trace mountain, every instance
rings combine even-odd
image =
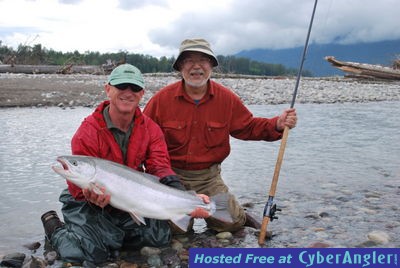
[[[334,56],[337,60],[349,61],[372,64],[379,64],[387,66],[391,66],[393,62],[400,54],[400,39],[396,40],[369,43],[361,43],[348,45],[334,44],[310,44],[308,50],[304,64],[303,69],[311,71],[313,75],[319,77],[323,76],[344,75],[343,72],[334,67],[323,58],[326,56]],[[295,47],[297,48],[272,50],[273,49],[255,49],[242,51],[234,55],[236,57],[243,57],[258,61],[276,64],[281,64],[287,67],[298,69],[300,64],[301,58],[304,47]]]

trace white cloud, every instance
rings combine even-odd
[[[22,43],[33,44],[39,43],[50,49],[65,51],[84,51],[116,52],[120,50],[157,56],[169,56],[176,55],[181,41],[189,37],[202,37],[208,40],[217,54],[233,54],[245,49],[264,48],[287,48],[303,45],[307,31],[314,0],[299,1],[295,0],[247,0],[205,0],[201,1],[185,0],[112,0],[105,1],[87,0],[0,0],[0,9],[3,13],[0,17],[0,39],[4,44],[15,47]],[[346,43],[380,41],[400,38],[400,27],[398,27],[398,12],[400,5],[399,0],[319,0],[310,42],[327,43],[335,42]]]

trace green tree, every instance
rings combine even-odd
[[[126,51],[120,51],[116,53],[102,53],[90,51],[86,51],[82,54],[77,51],[65,53],[44,48],[41,44],[37,44],[32,47],[27,45],[19,44],[17,51],[4,45],[0,39],[0,60],[4,62],[11,58],[15,64],[37,64],[66,65],[70,64],[77,65],[102,65],[110,62],[115,66],[124,63],[129,63],[135,65],[144,73],[167,72],[173,71],[172,67],[175,57],[165,57],[158,58],[148,55],[130,53]],[[217,58],[220,63],[216,71],[222,73],[234,74],[257,75],[273,76],[282,75],[296,75],[296,70],[292,68],[287,68],[281,64],[274,64],[256,61],[241,57],[217,55]],[[304,70],[303,73],[304,76],[312,76],[310,71]]]

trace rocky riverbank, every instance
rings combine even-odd
[[[160,248],[148,247],[144,247],[139,250],[129,250],[115,251],[109,262],[95,265],[87,262],[82,263],[64,263],[58,259],[57,253],[46,243],[42,246],[40,242],[34,242],[25,245],[26,249],[31,250],[31,255],[21,252],[16,252],[0,257],[0,267],[35,267],[39,268],[50,267],[69,267],[73,266],[78,267],[109,267],[113,268],[124,267],[141,267],[145,268],[150,267],[188,267],[189,253],[189,248],[205,248],[238,247],[247,235],[258,235],[258,232],[246,227],[244,229],[233,234],[228,232],[216,233],[208,231],[198,234],[192,232],[186,235],[177,235],[173,237],[170,246]]]
[[[108,262],[96,265],[88,262],[78,263],[67,263],[59,260],[58,255],[47,243],[42,246],[40,242],[35,242],[24,245],[31,253],[29,254],[18,252],[0,256],[0,267],[34,267],[38,268],[53,267],[90,267],[125,268],[130,267],[134,268],[163,267],[189,267],[189,248],[221,248],[225,247],[234,248],[239,248],[244,246],[255,248],[260,247],[254,243],[248,244],[248,240],[254,240],[258,237],[259,231],[246,227],[235,233],[225,232],[215,233],[209,230],[201,233],[190,233],[186,235],[178,235],[173,237],[170,246],[161,248],[148,247],[144,247],[139,250],[131,250],[115,251],[113,255]],[[378,247],[388,243],[390,238],[387,233],[380,231],[373,231],[367,234],[368,239],[362,244],[355,246],[361,248]],[[336,247],[335,245],[325,242],[317,241],[308,245],[308,248],[321,248]],[[267,232],[267,242],[273,236],[271,232]],[[317,228],[316,232],[324,231],[324,228]],[[318,218],[323,217],[321,214]],[[268,245],[263,246],[268,248]]]
[[[62,107],[81,106],[94,106],[106,98],[103,88],[108,76],[77,74],[71,75],[49,74],[0,74],[0,107],[25,107],[58,106]],[[400,82],[360,80],[338,77],[329,77],[325,78],[302,78],[300,83],[296,103],[331,103],[385,101],[400,101]],[[295,77],[280,77],[218,76],[213,79],[231,89],[242,98],[245,104],[279,104],[290,103],[295,85]],[[162,87],[180,78],[174,74],[145,74],[146,92],[142,104],[146,103],[153,94]]]

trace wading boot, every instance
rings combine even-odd
[[[246,214],[246,220],[244,226],[250,227],[258,230],[261,229],[261,223],[256,220],[253,216],[248,213],[244,213]]]
[[[52,235],[56,229],[57,229],[63,226],[65,224],[61,222],[56,212],[52,210],[45,213],[41,216],[41,218],[47,239],[50,240]]]

